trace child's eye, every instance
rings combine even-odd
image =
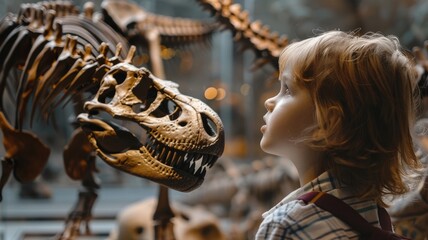
[[[281,87],[281,92],[286,95],[289,95],[290,94],[290,90],[287,84],[283,83]]]

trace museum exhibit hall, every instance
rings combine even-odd
[[[372,236],[390,236],[421,240],[428,238],[428,0],[192,0],[107,0],[77,1],[0,1],[0,137],[0,240],[235,240],[266,239],[315,239],[305,230],[331,226],[329,221],[346,226],[343,237],[332,227],[329,232],[318,234],[318,239],[370,239],[384,239]],[[387,36],[397,50],[388,56],[380,56],[380,50],[370,50],[368,56],[379,56],[380,66],[390,72],[384,74],[375,69],[375,59],[363,66],[353,66],[343,82],[350,82],[353,72],[382,75],[391,86],[402,75],[409,79],[411,104],[409,118],[396,94],[408,91],[398,86],[391,95],[384,94],[385,85],[374,95],[364,90],[341,89],[337,84],[315,85],[323,77],[329,81],[347,66],[363,58],[362,50],[373,43],[368,40],[347,59],[335,59],[333,48],[341,49],[339,43],[323,48],[322,42],[309,46],[311,39],[317,40],[329,33],[346,33],[358,40],[367,36]],[[381,179],[383,175],[403,185],[388,184],[379,180],[380,196],[366,205],[358,197],[351,201],[349,194],[342,199],[364,217],[370,228],[369,233],[362,233],[346,221],[316,203],[326,190],[320,174],[328,169],[328,184],[346,186],[347,181],[367,170],[342,158],[361,154],[360,161],[377,155],[383,161],[379,151],[393,157],[388,170],[380,169],[370,179]],[[297,156],[292,149],[306,157],[325,151],[332,159],[319,164],[324,169],[306,181],[302,165],[292,159]],[[355,102],[356,113],[366,113],[362,119],[334,105],[324,112],[322,108],[331,103],[334,94],[340,95],[344,104],[355,95],[374,103],[372,110]],[[305,214],[275,215],[272,211],[289,207],[292,200],[302,208],[322,209],[321,213],[311,211],[310,223],[301,224],[294,218]],[[351,133],[355,122],[361,128],[348,139],[339,139],[330,128],[342,118],[344,131]],[[385,137],[366,151],[371,155],[362,156],[366,142],[352,145],[355,139],[375,138],[378,133]],[[289,199],[308,188],[322,193],[307,201],[303,198]],[[305,112],[302,100],[301,92],[308,92],[315,113]],[[380,128],[370,132],[371,116],[385,116],[389,125],[376,122]],[[410,151],[404,151],[402,146],[384,147],[407,131],[406,138],[397,140],[409,146]],[[269,124],[279,124],[294,121],[294,128],[269,131]],[[284,133],[292,147],[278,146],[271,143]],[[405,58],[408,64],[389,70],[389,57],[401,64]],[[305,116],[311,116],[318,125],[305,128]],[[368,200],[374,194],[366,189],[357,196]],[[355,85],[368,90],[373,85],[362,81]],[[345,150],[331,140],[351,145],[350,150]],[[293,109],[278,117],[281,106]],[[351,182],[351,186],[363,186],[370,181]],[[367,169],[380,168],[378,163],[368,163]],[[293,226],[280,225],[288,221],[298,222]],[[393,116],[386,113],[388,108],[399,113]],[[321,132],[332,138],[316,138]],[[308,171],[320,171],[314,164]],[[364,215],[374,211],[374,219]],[[290,136],[299,131],[301,138]],[[413,156],[413,165],[405,156]],[[344,174],[341,169],[347,169],[352,174]],[[389,224],[382,224],[385,215]],[[329,202],[335,209],[343,209]],[[387,128],[397,123],[398,128]]]

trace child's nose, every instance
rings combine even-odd
[[[273,98],[270,98],[266,100],[264,104],[266,109],[269,111],[273,111],[272,110],[274,106],[274,102]]]

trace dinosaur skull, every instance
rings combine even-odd
[[[98,154],[108,164],[118,169],[153,181],[179,191],[190,191],[198,187],[203,182],[206,170],[213,165],[223,152],[224,146],[224,134],[222,122],[216,113],[209,107],[199,100],[179,93],[177,84],[169,81],[159,79],[154,76],[145,68],[139,68],[127,63],[121,63],[112,67],[104,76],[94,99],[85,103],[85,109],[88,113],[80,114],[78,118],[81,125]],[[140,128],[138,133],[132,132],[125,128],[125,124],[118,124],[104,117],[105,113],[111,118],[132,122]]]

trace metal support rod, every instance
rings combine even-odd
[[[169,197],[168,188],[164,186],[160,185],[159,190],[158,201],[156,209],[154,215],[153,214],[155,239],[158,240],[175,240],[173,229],[173,224],[170,220],[175,216],[170,206],[169,201]]]

